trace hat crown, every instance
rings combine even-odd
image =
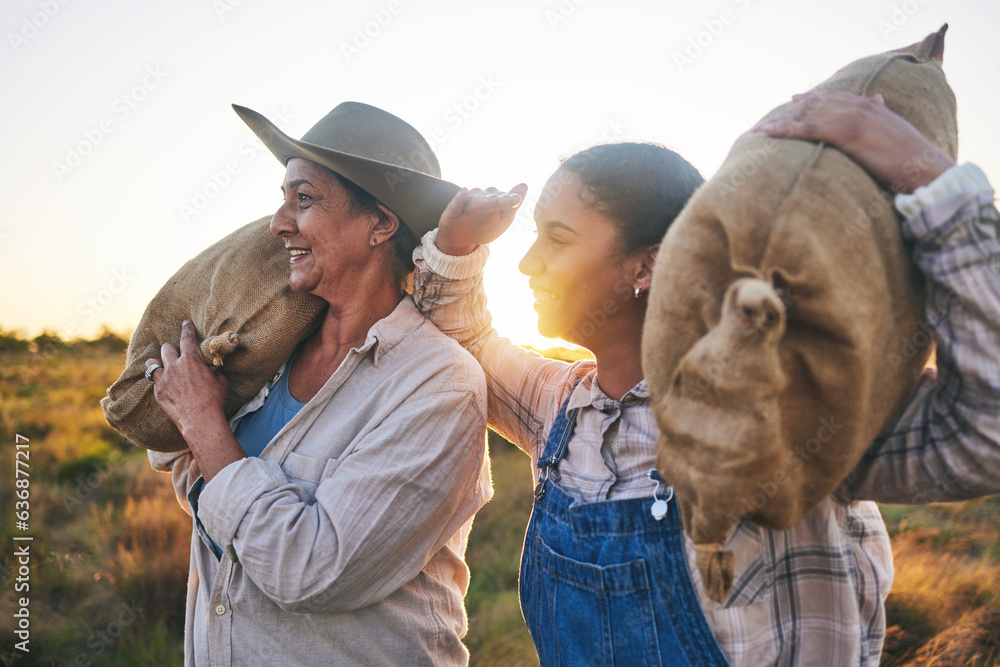
[[[234,104],[234,109],[283,166],[293,157],[311,161],[340,175],[370,194],[396,214],[405,225],[419,237],[436,226],[443,212],[460,188],[456,185],[440,178],[440,167],[432,149],[416,129],[394,115],[372,106],[355,102],[346,102],[339,105],[313,126],[301,140],[293,139],[256,111]]]
[[[432,150],[419,132],[409,124],[394,115],[376,107],[356,102],[345,102],[338,105],[303,135],[301,142],[417,171],[440,178],[441,174],[439,163]]]

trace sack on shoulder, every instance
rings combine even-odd
[[[823,144],[748,132],[739,138],[718,172],[697,191],[667,233],[657,259],[644,332],[643,364],[660,430],[658,468],[680,497],[685,528],[698,549],[698,564],[709,595],[722,602],[732,582],[732,561],[721,548],[732,525],[744,517],[766,528],[786,529],[795,525],[844,480],[880,431],[892,423],[912,394],[933,345],[925,320],[923,279],[909,258],[890,192],[881,188],[868,173],[839,150]],[[845,91],[864,96],[882,93],[888,107],[910,122],[944,153],[955,159],[957,144],[955,100],[941,67],[945,27],[918,44],[853,62],[809,93],[819,102],[825,91]],[[782,105],[764,118],[773,118],[789,105]]]
[[[169,280],[148,305],[129,344],[125,370],[101,402],[107,422],[132,443],[144,448],[166,452],[186,449],[187,443],[153,398],[153,386],[144,376],[146,359],[161,357],[160,346],[167,341],[179,346],[181,322],[189,318],[194,325],[206,363],[221,370],[229,382],[224,414],[229,417],[260,391],[290,355],[295,346],[317,328],[327,305],[320,297],[292,291],[289,286],[288,253],[269,230],[270,215],[234,231],[190,260]]]

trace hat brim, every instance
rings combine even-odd
[[[293,157],[309,160],[330,169],[368,192],[396,214],[418,238],[436,227],[444,210],[460,188],[453,183],[405,166],[389,164],[368,158],[323,147],[293,139],[285,134],[260,113],[233,103],[233,109],[284,166]]]

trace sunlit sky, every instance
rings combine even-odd
[[[223,235],[276,209],[283,169],[231,110],[233,102],[259,110],[296,138],[341,101],[356,100],[379,106],[407,120],[432,141],[446,178],[461,185],[509,187],[524,180],[531,188],[525,210],[507,235],[494,244],[486,284],[497,328],[518,342],[542,346],[554,343],[537,335],[527,280],[517,272],[517,261],[533,240],[530,203],[561,158],[599,142],[627,140],[654,140],[682,153],[708,177],[719,167],[734,139],[771,108],[818,83],[853,59],[916,42],[948,21],[944,67],[958,98],[961,161],[975,162],[1000,184],[1000,47],[997,42],[1000,4],[994,0],[843,0],[811,3],[786,0],[656,1],[552,0],[493,3],[422,0],[327,2],[244,0],[179,0],[147,4],[123,0],[5,0],[0,8],[0,89],[4,90],[0,116],[0,282],[0,328],[32,335],[46,329],[67,338],[92,336],[103,323],[122,333],[133,329],[150,298],[185,261]]]

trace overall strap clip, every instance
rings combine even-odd
[[[539,472],[538,480],[534,489],[534,497],[536,501],[544,497],[546,490],[546,483],[549,469],[547,466],[541,468]]]
[[[660,484],[665,482],[656,469],[654,468],[648,471],[647,476],[650,480],[655,482],[656,486],[653,492],[653,497],[654,501],[650,509],[651,514],[655,520],[660,521],[667,515],[669,508],[669,501],[673,499],[674,495],[674,490],[671,485],[667,485],[667,496],[664,498],[657,498],[657,491],[659,491]]]
[[[572,395],[572,390],[562,404],[557,413],[555,421],[550,429],[542,455],[535,464],[540,470],[534,493],[534,497],[536,501],[544,497],[550,468],[558,464],[566,455],[568,444],[573,432],[579,408],[575,408],[567,413],[569,403]],[[579,384],[580,378],[574,384],[574,391]]]

